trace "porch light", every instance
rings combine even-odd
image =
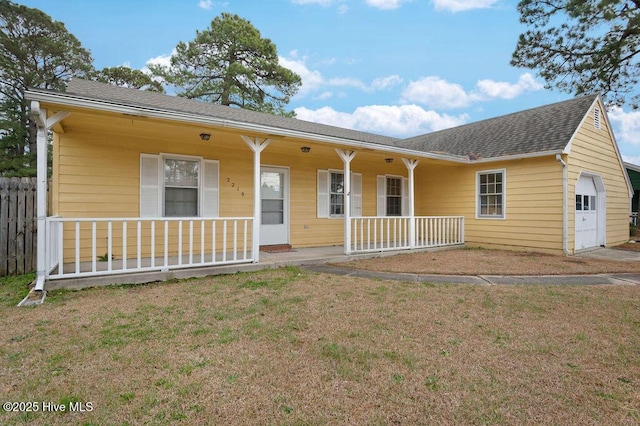
[[[393,158],[385,158],[384,162],[385,160],[385,162],[390,164],[391,163],[393,162]]]
[[[300,148],[303,153],[309,153],[311,149],[311,147],[305,146],[304,146]]]
[[[209,133],[201,133],[199,136],[202,141],[209,141],[211,136],[211,134]]]

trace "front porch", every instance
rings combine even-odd
[[[399,254],[451,249],[462,247],[463,243],[454,245],[416,249],[379,252],[373,252],[345,255],[343,246],[332,246],[292,249],[291,251],[274,253],[260,252],[260,259],[258,263],[241,263],[212,266],[200,266],[196,265],[186,268],[166,270],[154,270],[138,271],[130,270],[126,273],[106,275],[99,275],[75,277],[67,276],[48,281],[46,286],[47,290],[68,289],[78,289],[101,286],[125,284],[138,284],[176,279],[199,278],[208,276],[230,274],[293,266],[311,265],[348,262],[359,259],[373,258],[383,256],[391,256]]]
[[[290,251],[275,253],[262,252],[254,248],[252,217],[218,218],[69,218],[49,217],[46,229],[47,264],[46,273],[47,288],[78,288],[99,285],[133,283],[231,273],[284,266],[347,261],[362,257],[374,257],[387,253],[460,246],[464,244],[464,217],[359,217],[350,219],[351,225],[346,245],[305,248],[294,248]]]

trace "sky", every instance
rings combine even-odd
[[[224,12],[236,14],[250,22],[277,46],[280,64],[302,76],[302,86],[289,105],[300,119],[402,138],[418,135],[569,99],[572,95],[544,87],[544,81],[532,70],[512,67],[509,63],[519,35],[527,29],[520,23],[515,0],[134,0],[16,0],[21,4],[41,10],[66,27],[91,52],[96,69],[122,65],[143,70],[151,63],[167,63],[174,48],[180,41],[188,42],[194,39],[197,31],[207,30],[213,18]],[[624,160],[640,166],[640,112],[624,106],[609,109],[608,116]]]

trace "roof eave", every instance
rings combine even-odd
[[[564,153],[562,149],[558,149],[554,150],[536,152],[517,154],[501,156],[494,157],[480,158],[476,160],[470,160],[469,163],[485,163],[505,161],[513,160],[534,158],[550,156],[553,156]]]
[[[463,163],[469,162],[465,157],[453,155],[431,153],[350,139],[341,138],[313,133],[294,130],[221,118],[155,108],[129,105],[115,102],[89,98],[61,92],[55,92],[28,90],[25,94],[26,99],[36,101],[71,107],[90,109],[107,112],[174,121],[192,124],[210,125],[231,129],[284,137],[293,137],[316,141],[322,143],[329,143],[404,155],[408,156]]]

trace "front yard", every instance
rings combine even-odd
[[[0,386],[4,401],[39,403],[39,413],[0,412],[1,424],[340,424],[638,424],[640,417],[640,291],[637,286],[507,286],[429,285],[316,274],[293,268],[158,284],[49,293],[44,305],[34,308],[15,308],[16,299],[4,283],[0,311],[3,322],[0,344]],[[77,412],[42,412],[43,403],[63,404]]]

